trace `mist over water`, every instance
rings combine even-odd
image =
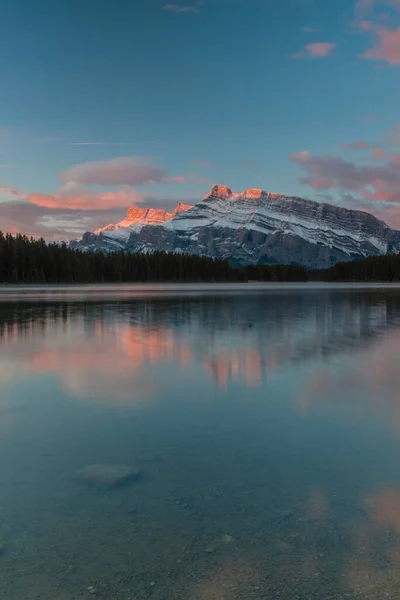
[[[400,292],[395,288],[260,287],[214,289],[190,287],[187,294],[173,286],[155,290],[142,286],[93,291],[77,288],[18,293],[15,289],[2,296],[0,308],[0,597],[9,600],[103,600],[182,599],[189,600],[284,599],[303,600],[397,598],[400,587],[400,370],[398,352],[400,341]],[[80,469],[92,464],[131,465],[141,469],[141,479],[113,490],[82,485],[75,476]]]

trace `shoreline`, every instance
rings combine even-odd
[[[74,292],[80,296],[91,297],[96,295],[100,298],[117,296],[122,297],[142,297],[151,295],[164,296],[199,294],[203,295],[228,292],[232,294],[292,291],[324,291],[390,289],[400,289],[400,282],[368,282],[356,281],[352,282],[340,281],[331,282],[327,281],[289,282],[253,282],[193,282],[171,283],[167,282],[141,283],[137,282],[129,283],[45,284],[0,284],[0,301],[16,297],[36,298],[73,296]]]

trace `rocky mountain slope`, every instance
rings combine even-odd
[[[199,255],[230,259],[232,264],[301,264],[310,268],[320,268],[329,266],[337,262],[400,251],[400,232],[394,230],[371,214],[295,197],[288,197],[251,188],[238,194],[225,186],[217,185],[194,207],[179,205],[172,214],[152,209],[130,208],[125,220],[92,233],[86,233],[81,240],[71,243],[74,247],[104,251],[122,249],[133,252],[151,252],[157,250],[194,253]]]
[[[133,206],[128,209],[125,218],[121,221],[115,224],[110,224],[96,230],[92,233],[88,232],[83,235],[81,239],[70,242],[70,246],[84,250],[109,251],[125,250],[131,234],[140,232],[144,226],[150,226],[159,225],[175,217],[180,213],[189,210],[193,206],[179,203],[171,214],[162,209],[144,208]]]

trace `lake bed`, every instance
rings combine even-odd
[[[400,472],[398,461],[400,446],[400,373],[397,356],[400,340],[400,288],[393,286],[223,284],[215,286],[109,286],[8,288],[0,290],[0,547],[0,596],[12,600],[128,600],[151,599],[222,600],[274,598],[304,600],[397,598],[400,585]],[[85,485],[77,475],[89,465],[131,467],[141,474],[119,486]]]

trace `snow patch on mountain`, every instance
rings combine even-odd
[[[162,210],[133,207],[128,211],[125,219],[115,225],[109,225],[83,237],[79,247],[104,251],[113,249],[117,246],[132,252],[150,252],[158,250],[185,252],[201,255],[228,259],[235,264],[268,264],[273,263],[302,264],[308,267],[325,267],[339,261],[400,251],[400,232],[393,230],[383,222],[368,213],[269,192],[259,189],[250,189],[237,193],[223,185],[216,185],[196,206],[178,205],[173,214]]]
[[[175,208],[173,212],[169,213],[163,209],[145,208],[134,205],[128,209],[125,218],[116,224],[108,224],[107,226],[98,228],[93,232],[92,236],[97,236],[97,239],[93,239],[92,243],[100,239],[103,246],[109,242],[114,250],[116,245],[122,248],[128,241],[132,232],[139,232],[144,226],[153,225],[160,225],[193,207],[180,202]],[[84,238],[81,238],[81,242],[85,246]]]

